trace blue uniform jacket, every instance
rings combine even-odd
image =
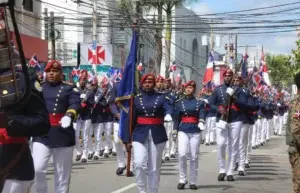
[[[21,104],[14,108],[6,109],[0,112],[0,118],[1,122],[0,131],[0,135],[1,141],[5,141],[7,138],[4,133],[6,133],[8,137],[14,138],[19,137],[25,138],[25,141],[28,137],[35,136],[42,136],[47,134],[50,129],[50,124],[48,115],[48,111],[46,106],[45,101],[41,92],[39,84],[37,83],[32,85],[31,93],[28,99],[25,103]],[[25,181],[30,181],[34,179],[34,167],[30,149],[29,150],[28,144],[24,144],[25,148],[21,155],[20,159],[13,168],[8,171],[7,179],[11,179]],[[6,168],[12,160],[16,159],[16,155],[20,152],[23,145],[16,143],[9,144],[0,144],[0,168]],[[21,72],[17,72],[19,76],[20,82],[19,89],[24,91],[25,87],[24,80],[24,76]],[[15,87],[7,88],[7,94],[11,94],[15,92]],[[1,76],[4,74],[8,74],[8,72],[2,72]]]
[[[187,133],[196,133],[200,132],[200,130],[198,126],[198,123],[183,123],[181,122],[183,117],[195,117],[203,122],[205,121],[206,116],[205,105],[204,101],[197,100],[194,96],[192,97],[185,97],[176,101],[175,107],[175,111],[176,120],[174,124],[174,129],[180,131]]]
[[[242,109],[242,119],[244,124],[248,124],[253,125],[255,122],[255,115],[254,113],[259,109],[259,105],[256,103],[254,98],[251,94],[249,90],[250,89],[242,88],[242,90],[244,93],[246,97],[247,103],[247,107],[246,109]]]
[[[110,109],[113,115],[113,122],[117,122],[118,124],[119,120],[116,116],[118,113],[121,113],[120,108],[115,104],[117,103],[113,102],[110,105]],[[117,90],[119,90],[120,84],[118,81],[117,83],[115,83],[111,92],[111,97],[114,102],[117,96]]]
[[[113,120],[113,115],[111,111],[110,105],[112,104],[114,99],[112,97],[110,93],[105,95],[103,93],[101,89],[99,89],[99,91],[94,95],[96,96],[100,97],[99,98],[98,102],[96,102],[92,111],[92,123],[101,123],[112,122]]]
[[[78,118],[82,120],[87,120],[91,119],[91,112],[94,105],[94,100],[95,92],[93,90],[89,90],[85,89],[80,91],[80,94],[86,94],[85,98],[81,98],[81,108],[79,112],[79,116]]]
[[[210,117],[216,117],[216,111],[210,107],[210,105],[205,103],[206,116],[207,118]],[[205,99],[207,99],[209,101],[211,96],[206,95],[202,98]]]
[[[210,98],[209,103],[211,108],[217,112],[217,117],[216,115],[217,121],[220,119],[221,115],[219,112],[218,107],[221,106],[227,106],[228,96],[227,92],[226,94],[226,90],[228,87],[224,84],[215,89]],[[239,88],[235,88],[235,90],[236,90],[234,94],[235,98],[232,106],[234,105],[238,107],[239,109],[237,110],[231,108],[229,115],[228,122],[230,123],[240,121],[242,121],[240,110],[241,109],[246,108],[247,108],[247,104],[245,95]]]
[[[153,138],[154,144],[158,144],[167,141],[168,139],[165,128],[163,123],[158,125],[153,125],[137,124],[137,117],[154,118],[159,118],[163,121],[165,115],[168,114],[172,115],[174,109],[170,103],[169,99],[163,94],[157,93],[156,91],[150,92],[146,92],[141,90],[136,96],[134,100],[133,115],[133,128],[134,128],[132,136],[133,141],[144,143],[148,137],[149,131],[150,130]],[[129,142],[129,131],[123,131],[125,132],[124,136],[127,136],[123,140],[124,144]]]
[[[263,118],[270,119],[273,117],[274,106],[271,102],[266,100],[262,100],[261,103],[261,113]]]
[[[51,121],[51,116],[54,117],[59,115],[62,116],[68,112],[70,112],[77,115],[81,107],[80,102],[81,102],[80,97],[79,90],[73,85],[68,84],[70,83],[60,82],[56,84],[52,85],[46,81],[43,85],[43,95],[45,99],[50,118],[50,123]],[[51,148],[69,147],[75,145],[75,132],[72,123],[69,128],[63,128],[58,124],[51,123],[51,128],[48,135],[41,137],[37,137],[33,138],[33,142],[39,142]]]

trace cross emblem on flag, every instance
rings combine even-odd
[[[93,64],[97,65],[105,63],[105,50],[103,46],[97,46],[93,44],[93,46],[88,49],[88,61]]]
[[[300,118],[300,111],[296,111],[294,114],[295,119],[296,118]]]

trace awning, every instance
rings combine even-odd
[[[35,37],[22,34],[20,34],[24,53],[26,59],[31,59],[31,58],[35,53],[37,57],[39,62],[41,63],[42,62],[46,63],[48,60],[48,41],[38,38]],[[11,32],[11,37],[14,42],[14,46],[15,44],[17,46],[14,32]]]

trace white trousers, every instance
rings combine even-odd
[[[94,147],[93,144],[89,144],[90,153],[91,152],[95,152],[95,155],[99,155],[99,151],[104,149],[104,153],[109,153],[109,150],[111,145],[110,144],[112,140],[112,135],[111,135],[113,127],[113,123],[111,122],[106,122],[104,123],[99,123],[93,124],[93,129],[95,136],[95,143]],[[105,140],[103,143],[102,138],[102,134],[104,131],[104,136]],[[89,134],[92,135],[92,132]]]
[[[289,112],[285,112],[283,116],[283,124],[285,125],[287,123],[288,113]]]
[[[118,169],[119,168],[124,168],[126,165],[125,153],[124,146],[118,135],[119,131],[119,123],[113,123],[114,131],[114,139],[115,149],[117,156]],[[133,150],[132,152],[130,166],[130,171],[133,171]]]
[[[252,135],[253,131],[253,128],[255,128],[255,124],[251,125],[250,124],[248,131],[248,141],[246,149],[246,158],[245,163],[248,164],[249,164],[250,160],[251,153],[252,149],[252,141],[253,133]]]
[[[161,168],[162,160],[161,161],[163,151],[165,146],[165,142],[157,144],[154,144],[151,132],[151,130],[150,129],[147,140],[142,144],[138,142],[132,142],[134,154],[134,166],[135,170],[136,180],[138,191],[140,193],[157,193],[158,191],[160,179],[160,172]]]
[[[187,158],[189,155],[190,165],[190,184],[196,185],[198,174],[198,160],[199,152],[201,141],[201,133],[185,133],[179,130],[178,135],[178,147],[179,175],[179,183],[186,183],[187,181]]]
[[[238,150],[238,154],[239,166],[238,171],[245,171],[246,154],[248,145],[249,135],[249,129],[250,125],[248,124],[242,124],[242,125],[239,138],[239,142],[238,146],[239,146]]]
[[[278,115],[279,121],[278,134],[281,135],[282,135],[283,125],[284,120],[284,116],[279,115],[279,117]]]
[[[211,143],[215,141],[215,136],[214,136],[216,124],[216,117],[207,117],[205,123],[205,143]]]
[[[237,157],[237,153],[239,138],[240,129],[242,124],[242,122],[233,122],[235,123],[231,123],[227,124],[227,128],[225,129],[217,128],[217,156],[219,169],[219,173],[226,173],[225,161],[226,153],[226,143],[227,141],[228,149],[228,166],[227,175],[234,175],[234,171]]]
[[[5,180],[5,183],[3,188],[2,193],[28,193],[30,192],[30,188],[33,182],[31,181],[23,181],[8,179],[9,180]]]
[[[49,148],[42,143],[34,142],[33,145],[33,156],[35,171],[35,175],[36,193],[48,193],[47,181],[46,174],[50,157],[53,156],[54,174],[55,189],[55,193],[68,193],[71,175],[72,166],[72,162],[74,147],[53,148]]]
[[[92,142],[91,141],[90,133],[92,129],[91,126],[92,128],[91,120],[84,120],[78,119],[76,122],[75,134],[76,140],[76,144],[75,149],[77,153],[77,155],[81,155],[82,153],[82,158],[85,159],[87,159],[88,153],[88,144]],[[80,147],[79,141],[79,137],[80,131],[82,128],[82,150]]]
[[[263,119],[258,119],[256,123],[256,133],[257,135],[256,140],[256,144],[254,145],[259,145],[261,143],[262,135],[262,125]]]
[[[172,135],[173,127],[174,123],[172,122],[165,122],[164,124],[168,138],[168,141],[166,143],[162,158],[164,159],[166,157],[170,157],[170,153],[174,153],[170,151],[172,150],[170,149],[174,149],[174,143],[172,139]]]

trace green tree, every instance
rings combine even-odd
[[[268,66],[268,70],[270,71],[269,76],[270,74],[270,78],[273,84],[279,86],[286,86],[291,84],[293,80],[293,67],[291,63],[291,56],[287,55],[276,55],[270,56],[272,55],[267,55],[266,58],[266,62]]]
[[[299,72],[300,72],[300,40],[299,38],[296,42],[297,48],[294,50],[292,50],[293,56],[293,61],[291,67],[291,72],[293,76]]]

